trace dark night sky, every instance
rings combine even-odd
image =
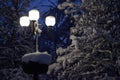
[[[30,8],[29,6],[28,10],[35,9],[37,9],[41,11],[41,12],[49,9],[48,8],[47,6],[40,6],[43,5],[51,5],[51,3],[47,0],[35,0],[35,1],[30,3]],[[53,3],[57,4],[57,0],[52,0],[52,2],[55,2]],[[38,7],[36,8],[33,7]]]

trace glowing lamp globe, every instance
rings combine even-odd
[[[20,25],[24,27],[28,27],[30,23],[29,17],[27,16],[22,16],[20,19]]]
[[[30,20],[34,20],[37,21],[38,20],[40,15],[39,16],[39,11],[35,9],[31,10],[29,12],[29,18]]]
[[[54,26],[56,22],[55,17],[53,16],[47,16],[45,19],[45,24],[48,26]]]

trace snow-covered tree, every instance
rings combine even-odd
[[[25,37],[23,33],[24,33],[24,29],[20,27],[19,22],[19,18],[24,15],[26,14],[27,8],[29,6],[30,0],[24,0],[26,1],[22,0],[0,0],[0,79],[3,80],[12,80],[14,79],[10,79],[13,77],[10,78],[10,76],[14,74],[14,71],[13,74],[9,75],[8,76],[9,72],[8,73],[5,71],[12,71],[12,68],[15,68],[20,66],[21,56],[26,53],[29,52],[33,51],[32,45],[33,47],[32,43],[29,42],[31,41],[29,37],[30,36],[27,36],[28,38]],[[22,70],[21,72],[23,73]]]
[[[33,0],[0,0],[0,79],[3,80],[30,80],[30,76],[28,77],[23,71],[20,66],[21,64],[21,58],[25,53],[34,52],[33,39],[32,35],[33,36],[30,31],[30,29],[27,29],[20,26],[19,22],[19,18],[22,16],[26,15],[27,9],[29,6],[30,2],[35,1]],[[31,78],[32,80],[32,75]]]
[[[120,76],[119,61],[120,51],[119,47],[120,43],[120,17],[119,13],[120,1],[118,0],[82,0],[82,4],[79,6],[78,4],[76,9],[71,6],[69,6],[70,5],[74,3],[70,3],[66,2],[67,3],[65,6],[65,7],[62,7],[66,13],[71,14],[74,9],[77,11],[79,10],[78,8],[80,8],[82,12],[82,15],[78,14],[74,14],[70,17],[74,17],[76,24],[76,26],[71,28],[71,34],[72,44],[65,49],[60,48],[57,50],[58,56],[56,63],[55,63],[50,66],[50,70],[49,73],[53,76],[57,76],[57,79],[68,80],[104,80],[111,78],[111,79],[115,79],[119,77]],[[70,9],[68,8],[72,8],[70,13]],[[66,6],[67,4],[68,4],[67,9]],[[64,5],[65,3],[61,4]]]

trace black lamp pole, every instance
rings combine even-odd
[[[38,22],[34,20],[32,20],[31,23],[32,23],[31,26],[31,30],[33,34],[31,35],[34,36],[34,40],[35,48],[34,47],[35,52],[39,52],[39,51],[38,47],[39,49],[38,44],[38,33],[39,35],[38,28]]]
[[[38,49],[38,24],[37,20],[34,24],[34,28],[35,40],[35,48],[36,52],[40,51]]]
[[[36,20],[34,23],[34,27],[33,25],[34,29],[35,41],[35,51],[38,52],[39,52],[38,47],[38,22]],[[33,74],[33,80],[39,80],[38,74]]]

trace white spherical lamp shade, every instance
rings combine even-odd
[[[45,24],[48,26],[54,26],[56,22],[55,17],[53,16],[47,16],[45,19]]]
[[[20,19],[20,25],[24,27],[25,27],[29,26],[30,22],[30,21],[28,16],[22,16]]]
[[[34,9],[35,10],[30,10],[29,13],[29,18],[30,20],[34,20],[37,21],[38,20],[40,15],[39,16],[39,11]]]

